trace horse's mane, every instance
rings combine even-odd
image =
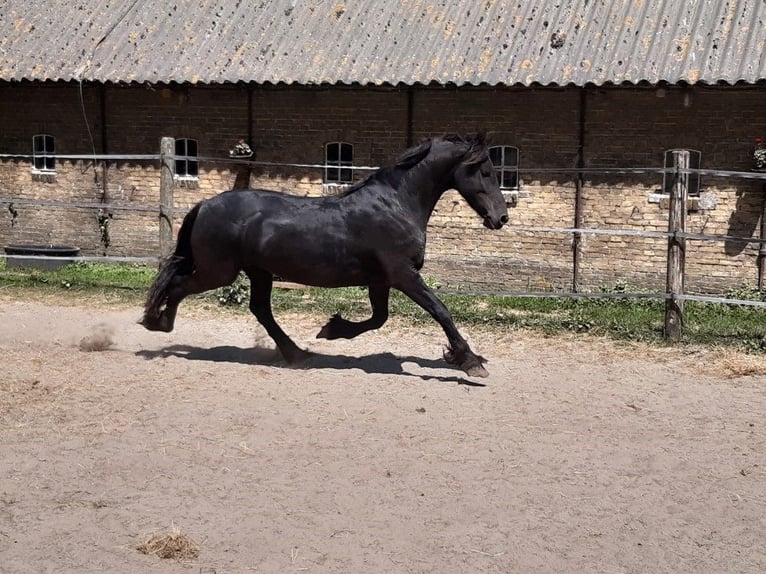
[[[455,143],[462,143],[468,145],[469,148],[464,159],[463,163],[467,165],[475,165],[481,163],[486,159],[487,153],[487,145],[488,145],[486,133],[482,132],[466,136],[455,134],[444,135],[441,139]]]
[[[353,193],[359,189],[373,183],[378,182],[386,184],[392,187],[396,187],[407,172],[424,160],[430,151],[433,143],[440,140],[449,142],[466,144],[469,148],[465,156],[464,163],[468,165],[475,165],[485,161],[487,152],[487,142],[485,133],[481,132],[476,134],[467,136],[455,134],[448,134],[437,137],[425,139],[418,144],[406,150],[398,159],[394,165],[383,167],[340,193],[337,197],[344,197]]]

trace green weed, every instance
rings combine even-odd
[[[527,298],[507,296],[475,296],[440,293],[437,283],[431,282],[459,325],[480,325],[505,329],[528,329],[550,334],[566,332],[589,333],[619,339],[663,344],[664,301],[655,299],[565,298]],[[6,289],[53,291],[75,298],[80,294],[121,294],[121,298],[140,304],[156,272],[155,266],[78,263],[53,271],[9,268],[0,260],[0,287]],[[766,309],[749,306],[686,301],[683,343],[728,346],[755,353],[766,353]],[[370,309],[366,288],[350,287],[337,289],[306,288],[273,290],[272,303],[275,311],[325,315],[340,313],[351,320],[369,317]],[[246,313],[249,299],[249,282],[241,275],[234,284],[199,297]],[[416,324],[434,321],[427,313],[398,291],[391,291],[390,314]],[[726,294],[728,298],[766,301],[766,294],[750,287],[741,287]],[[599,291],[603,294],[640,292],[622,283]]]

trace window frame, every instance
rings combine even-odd
[[[32,173],[47,174],[56,174],[55,144],[55,136],[43,133],[33,135],[32,169]],[[38,149],[38,142],[42,142],[42,149]]]
[[[199,143],[197,139],[193,138],[181,137],[183,138],[175,138],[174,147],[176,159],[174,161],[174,178],[179,180],[196,181],[199,179]],[[189,154],[189,143],[193,141],[194,149],[194,154]],[[180,144],[183,149],[178,149]]]
[[[672,148],[664,151],[663,156],[663,169],[674,168],[673,157],[673,152],[684,151],[689,152],[689,169],[701,169],[701,151],[688,148]],[[689,181],[687,193],[689,197],[698,197],[700,194],[702,176],[698,173],[691,173],[689,176]],[[673,180],[672,173],[663,172],[662,186],[661,191],[662,195],[671,195],[670,187],[673,185]]]
[[[489,155],[493,165],[498,181],[501,191],[518,191],[520,187],[519,167],[520,161],[520,151],[517,146],[501,144],[503,145],[495,145],[488,148]],[[492,160],[493,152],[500,149],[500,164],[498,165]],[[507,163],[507,157],[510,150],[515,157],[515,163]],[[511,181],[507,182],[505,177],[510,177]]]
[[[328,185],[348,185],[353,184],[354,178],[353,168],[354,162],[354,145],[348,142],[340,141],[327,142],[324,146],[324,169],[323,184]],[[331,149],[336,149],[334,155],[335,159],[331,159]],[[349,152],[344,155],[344,151]],[[330,175],[334,172],[334,177]]]

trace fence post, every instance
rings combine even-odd
[[[759,247],[758,264],[758,290],[763,292],[766,288],[766,243],[761,242]],[[764,184],[763,192],[763,201],[761,217],[760,236],[758,237],[762,240],[766,239],[766,184]]]
[[[677,297],[684,294],[684,276],[686,241],[683,234],[686,230],[686,209],[689,175],[687,171],[689,167],[689,150],[674,150],[673,154],[675,171],[673,184],[671,188],[669,209],[668,238],[666,292],[669,296],[666,300],[664,334],[666,339],[673,341],[679,340],[682,334],[683,322],[684,302]]]
[[[174,181],[173,175],[174,171],[174,166],[172,157],[175,152],[175,140],[171,137],[162,137],[161,142],[160,192],[159,219],[159,240],[160,256],[164,257],[170,254],[173,248],[173,214],[172,209],[174,205],[173,193]]]

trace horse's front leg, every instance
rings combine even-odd
[[[366,320],[355,322],[344,319],[338,314],[333,316],[317,335],[317,338],[332,339],[350,339],[367,331],[380,328],[388,319],[388,308],[390,289],[389,285],[371,284],[369,288],[369,297],[372,309],[372,317]]]
[[[430,314],[442,327],[447,337],[449,344],[448,348],[445,352],[444,357],[447,362],[456,365],[470,376],[479,377],[488,377],[488,372],[482,365],[486,363],[486,359],[473,353],[465,339],[461,336],[454,323],[450,313],[443,303],[425,283],[417,272],[413,271],[401,283],[393,285],[401,291]]]
[[[310,353],[299,348],[281,328],[274,319],[271,306],[271,295],[273,280],[271,273],[258,269],[250,269],[245,271],[250,280],[250,299],[249,308],[274,341],[286,361],[291,364],[296,363],[311,356]]]

